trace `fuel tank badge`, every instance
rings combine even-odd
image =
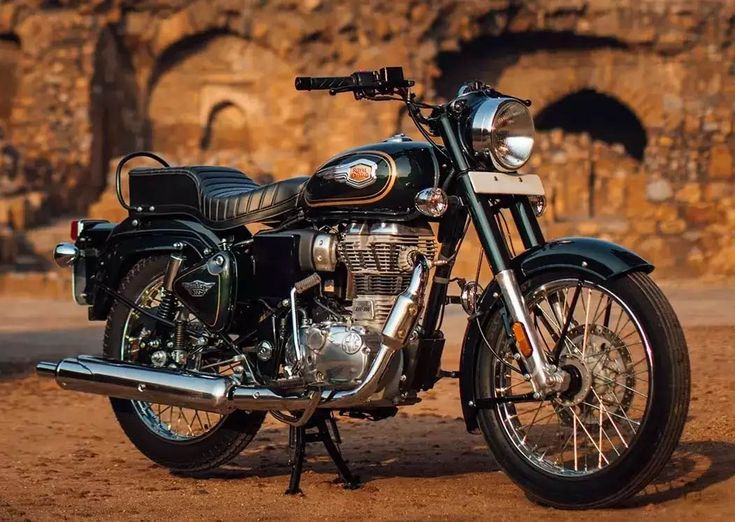
[[[366,187],[373,184],[377,178],[377,171],[378,165],[373,161],[362,158],[348,163],[334,166],[330,168],[324,169],[317,173],[318,176],[324,179],[340,182],[356,188]]]

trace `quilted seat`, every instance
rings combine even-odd
[[[268,223],[278,222],[296,211],[299,194],[309,177],[298,177],[263,185],[259,185],[240,171],[228,167],[194,166],[147,169],[135,169],[130,172],[130,191],[131,205],[140,208],[143,213],[193,215],[214,228],[222,229],[255,222]]]

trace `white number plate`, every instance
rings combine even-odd
[[[472,171],[467,174],[476,193],[483,194],[531,195],[540,196],[545,194],[543,184],[539,176],[532,174],[519,175],[517,174],[508,174],[496,172],[486,172]]]

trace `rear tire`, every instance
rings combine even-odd
[[[123,430],[132,443],[147,457],[158,464],[178,472],[200,472],[221,466],[235,457],[251,442],[264,420],[265,412],[255,412],[237,411],[223,417],[218,424],[202,435],[185,440],[170,440],[152,431],[142,419],[134,401],[111,398],[112,409]],[[163,256],[157,256],[143,259],[134,265],[120,284],[119,291],[129,299],[135,301],[147,287],[164,273],[169,258]],[[125,348],[122,343],[123,334],[130,310],[124,303],[116,301],[108,316],[104,339],[104,353],[106,357],[125,360]]]
[[[534,429],[552,441],[566,439],[571,421],[577,436],[588,449],[594,446],[598,433],[590,428],[586,434],[580,429],[584,424],[570,413],[578,408],[580,419],[587,400],[595,403],[595,399],[584,398],[580,405],[572,406],[564,421],[565,408],[549,401],[552,422],[559,422],[558,434],[548,426],[526,427],[522,440],[512,437],[512,433],[523,433],[509,429],[508,409],[515,413],[518,406],[498,407],[478,411],[478,422],[490,449],[499,464],[532,500],[542,504],[565,509],[605,508],[618,504],[639,492],[656,477],[670,458],[678,443],[686,420],[690,393],[689,362],[684,334],[673,310],[662,292],[646,274],[632,273],[610,281],[587,281],[617,296],[629,309],[637,320],[652,353],[646,365],[651,373],[645,406],[636,431],[632,429],[625,448],[614,435],[606,440],[602,437],[604,426],[612,433],[615,418],[610,417],[610,423],[601,415],[605,408],[588,409],[593,427],[598,412],[602,421],[598,422],[601,452],[612,451],[613,441],[617,440],[616,455],[608,456],[610,462],[603,466],[602,457],[593,458],[589,471],[585,460],[584,469],[577,470],[577,445],[574,450],[574,465],[568,472],[555,470],[544,459],[551,459],[543,445],[530,451],[530,430]],[[477,397],[496,397],[502,395],[496,383],[499,374],[497,359],[486,346],[479,346],[475,377]],[[523,290],[528,305],[530,296],[556,281],[583,278],[580,274],[558,271],[552,271],[524,283]],[[508,342],[500,314],[495,314],[486,321],[484,330],[486,337],[497,353],[503,354],[503,344]],[[617,346],[602,344],[609,351],[598,358],[607,357]],[[565,448],[561,447],[561,464],[566,463]],[[534,463],[532,455],[535,451],[541,458]],[[587,397],[595,393],[593,385]]]

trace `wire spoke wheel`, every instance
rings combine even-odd
[[[625,302],[610,289],[595,283],[574,278],[552,279],[527,291],[525,300],[541,345],[549,362],[557,365],[570,374],[570,386],[565,392],[538,402],[500,402],[492,409],[501,431],[514,449],[529,464],[543,473],[569,478],[589,476],[604,470],[623,458],[634,444],[651,406],[654,367],[651,347],[639,319]],[[488,336],[499,357],[489,358],[487,391],[492,397],[531,394],[534,389],[524,377],[525,370],[514,356],[514,344],[503,329],[497,329]],[[559,341],[564,330],[567,334]]]
[[[524,281],[521,286],[533,328],[549,363],[560,367],[570,376],[568,389],[533,402],[495,401],[491,407],[478,409],[476,421],[498,463],[534,501],[560,508],[597,508],[614,506],[640,491],[656,477],[675,450],[685,423],[689,401],[690,373],[686,343],[680,324],[662,292],[645,273],[632,272],[603,280],[571,268],[549,269]],[[477,399],[532,395],[532,384],[524,378],[525,369],[515,357],[515,342],[507,332],[501,306],[493,306],[468,339],[466,356],[474,357],[474,392]]]
[[[555,361],[552,352],[567,321],[570,325],[564,338],[558,364],[571,375],[570,389],[555,398],[536,403],[505,403],[498,406],[497,412],[509,439],[529,463],[549,473],[572,476],[593,473],[610,465],[623,455],[634,440],[648,408],[652,374],[651,352],[638,320],[624,303],[609,290],[592,283],[569,279],[551,282],[536,289],[527,300],[538,336],[550,362]],[[494,396],[499,397],[533,392],[529,382],[520,373],[511,371],[508,365],[521,369],[518,361],[514,360],[510,342],[506,337],[499,352],[505,363],[496,360],[494,370]]]
[[[160,437],[170,441],[187,442],[200,439],[216,429],[225,417],[221,414],[181,407],[141,401],[132,401],[135,412],[147,428]],[[142,345],[143,340],[149,332],[146,326],[151,321],[146,321],[137,310],[131,310],[124,325],[121,349],[123,360],[144,364],[150,364],[150,355]],[[155,313],[162,300],[162,276],[153,280],[140,294],[136,301],[137,305]],[[186,318],[183,311],[179,311],[177,318]],[[213,372],[216,365],[207,370]]]

